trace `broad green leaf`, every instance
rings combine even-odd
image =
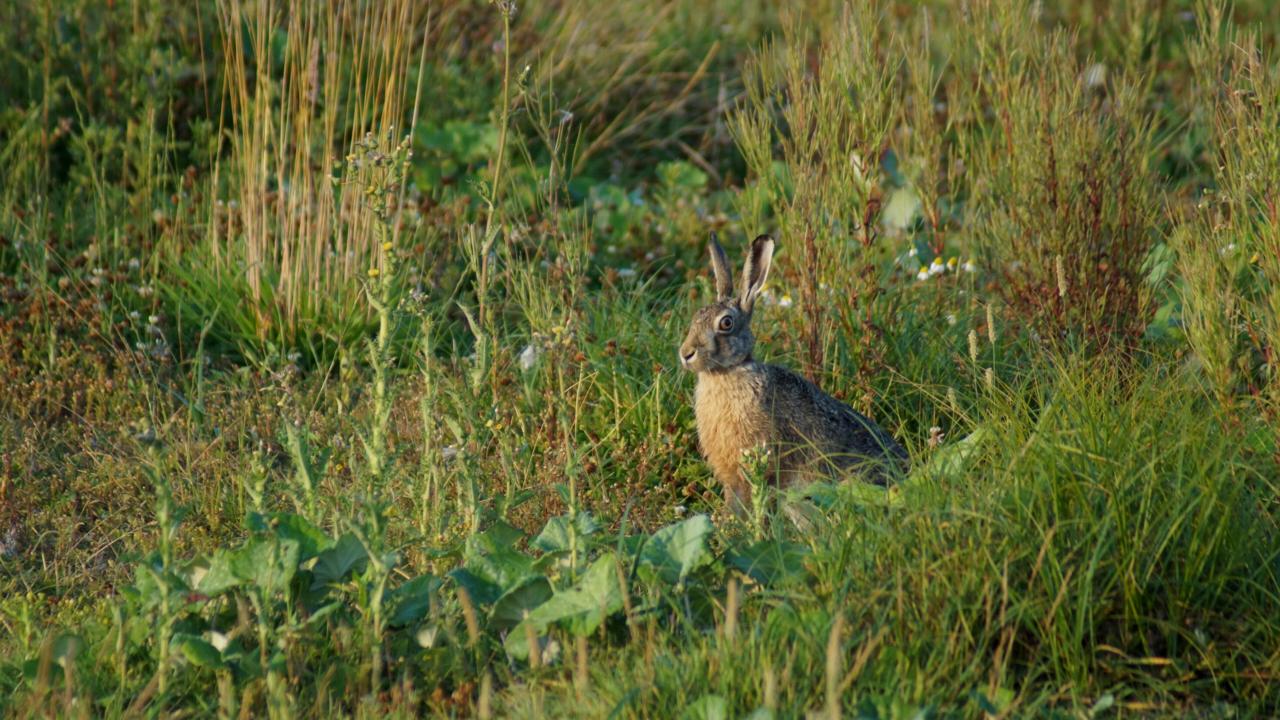
[[[509,548],[505,548],[492,553],[475,558],[467,563],[466,570],[492,584],[499,590],[499,595],[513,588],[527,577],[533,574],[533,558]]]
[[[85,644],[83,639],[78,635],[71,633],[61,633],[53,643],[51,657],[56,664],[64,668],[84,649]]]
[[[540,606],[553,596],[552,586],[545,576],[535,575],[527,578],[515,587],[505,593],[494,602],[491,614],[491,622],[494,629],[501,631],[515,626],[523,620],[526,612],[530,612]]]
[[[520,530],[502,521],[497,521],[489,528],[468,538],[464,550],[464,555],[468,560],[475,556],[492,553],[499,550],[512,548],[524,535]]]
[[[911,482],[926,478],[934,478],[942,480],[952,480],[960,478],[974,455],[990,432],[984,427],[977,427],[969,435],[955,443],[945,445],[937,450],[927,463],[912,470],[906,482]]]
[[[191,663],[201,667],[214,668],[220,668],[225,665],[221,653],[210,643],[196,636],[184,633],[177,633],[172,637],[171,647],[177,650]]]
[[[203,594],[212,597],[218,595],[239,584],[241,580],[233,571],[231,566],[234,553],[224,550],[218,550],[210,558],[208,568],[200,579],[196,589]]]
[[[680,716],[681,720],[728,720],[729,716],[728,702],[722,696],[711,694],[703,696],[686,707]]]
[[[676,584],[682,583],[691,572],[711,560],[706,541],[714,528],[706,514],[698,514],[678,523],[672,524],[657,531],[644,546],[640,554],[640,566],[647,569],[665,582]]]
[[[250,512],[245,523],[253,532],[261,534],[270,534],[280,538],[296,541],[299,546],[299,562],[304,562],[333,546],[335,542],[305,518],[293,513],[263,513]]]
[[[388,623],[393,627],[409,625],[418,621],[427,615],[430,609],[431,597],[441,584],[440,580],[430,575],[424,575],[408,581],[393,590],[390,594],[390,613]]]
[[[560,552],[569,550],[569,538],[570,522],[568,516],[558,516],[550,519],[542,531],[533,541],[533,546],[545,552]],[[577,515],[573,523],[573,527],[579,538],[589,537],[598,530],[598,525],[590,513],[582,512]]]
[[[1106,693],[1099,698],[1090,709],[1088,714],[1090,718],[1097,717],[1114,706],[1115,702],[1114,694]]]
[[[465,566],[449,573],[450,577],[467,591],[473,601],[483,605],[492,605],[504,594],[536,574],[533,558],[517,551],[511,547],[522,535],[519,531],[504,523],[499,523],[493,527],[468,539],[464,550]]]
[[[732,552],[729,557],[729,564],[761,584],[774,586],[783,585],[802,580],[808,575],[804,563],[810,553],[807,547],[794,543],[772,540],[761,540],[739,551]]]
[[[1009,688],[997,688],[994,693],[989,694],[985,689],[973,691],[973,696],[980,708],[989,715],[1002,715],[1015,698],[1015,693]]]
[[[233,554],[230,563],[231,572],[244,581],[249,582],[266,592],[271,593],[285,589],[296,572],[299,560],[299,545],[297,541],[269,536],[259,536],[251,539],[247,545]]]
[[[363,572],[369,558],[363,546],[355,536],[350,533],[344,533],[332,547],[320,553],[312,570],[314,577],[312,587],[316,588],[331,583],[343,581],[351,574]]]
[[[595,561],[574,586],[554,594],[550,599],[533,609],[523,621],[508,633],[504,645],[510,655],[518,659],[526,659],[528,655],[526,624],[533,626],[536,635],[544,635],[547,627],[554,623],[577,635],[586,635],[594,631],[604,619],[622,607],[622,598],[618,583],[615,555],[607,553]]]
[[[466,568],[457,568],[447,574],[461,589],[465,590],[469,598],[473,603],[485,606],[492,605],[502,596],[503,590],[496,584],[471,572]]]
[[[669,161],[658,164],[657,174],[663,186],[669,190],[689,193],[701,190],[708,183],[708,177],[706,173],[690,163],[682,161]]]

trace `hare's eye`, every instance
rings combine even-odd
[[[721,331],[729,331],[733,329],[733,319],[731,315],[723,315],[718,322],[718,329]]]

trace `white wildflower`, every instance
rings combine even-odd
[[[220,652],[225,651],[229,644],[229,639],[224,633],[212,630],[209,633],[209,642],[214,648]]]
[[[1101,87],[1106,83],[1107,75],[1107,68],[1105,64],[1099,63],[1094,63],[1087,68],[1084,74],[1083,80],[1086,87],[1090,89]]]

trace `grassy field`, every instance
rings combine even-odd
[[[0,4],[0,713],[12,717],[580,717],[584,718],[1275,717],[1280,711],[1280,6],[1267,0],[1041,0],[540,2],[304,0],[21,0]],[[714,230],[738,263],[751,236],[772,232],[779,247],[755,321],[759,356],[794,368],[887,427],[912,454],[911,474],[887,489],[851,482],[778,490],[755,476],[751,513],[730,514],[696,444],[690,376],[675,357],[693,312],[714,297],[705,241]]]

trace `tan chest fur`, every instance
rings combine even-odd
[[[744,483],[739,471],[739,463],[743,449],[755,447],[769,438],[770,420],[762,410],[761,396],[764,386],[764,376],[755,365],[748,365],[723,373],[699,373],[695,391],[695,412],[700,446],[717,480],[735,490]]]

